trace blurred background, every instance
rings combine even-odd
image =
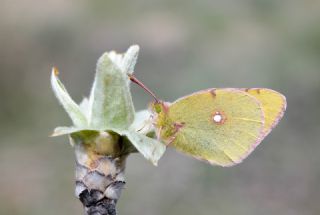
[[[138,154],[130,155],[127,164],[127,185],[118,204],[119,215],[161,214],[205,215],[213,214],[232,215],[268,215],[272,214],[291,215],[320,215],[320,143],[320,0],[246,0],[240,1],[192,0],[163,0],[109,1],[101,0],[83,1],[0,0],[0,172],[0,215],[31,215],[82,214],[82,205],[74,196],[74,155],[66,137],[48,138],[53,128],[59,125],[71,125],[70,121],[54,97],[49,84],[50,69],[54,65],[60,69],[62,80],[75,100],[79,102],[83,97],[88,95],[94,75],[96,61],[103,52],[114,49],[123,53],[131,44],[140,44],[141,50],[136,70],[136,76],[149,86],[162,99],[172,101],[181,96],[203,89],[214,87],[268,87],[287,95],[288,108],[283,120],[247,160],[233,168],[212,167],[169,149],[156,168]],[[142,90],[134,85],[132,88],[136,110],[144,109],[152,99]]]

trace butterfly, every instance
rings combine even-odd
[[[286,109],[286,98],[280,93],[270,89],[264,88],[250,88],[246,89],[238,88],[223,88],[217,89],[213,88],[197,92],[178,99],[172,103],[162,101],[157,99],[153,92],[132,75],[130,75],[130,80],[139,85],[153,96],[155,100],[151,105],[151,110],[153,114],[153,122],[156,132],[157,138],[168,146],[172,147],[181,152],[203,161],[208,162],[213,165],[224,166],[233,166],[243,161],[262,141],[278,123],[283,116]]]

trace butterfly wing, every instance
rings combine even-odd
[[[286,102],[286,98],[281,94],[273,90],[264,88],[251,88],[249,89],[244,89],[244,91],[253,96],[261,102],[262,110],[264,114],[265,118],[264,131],[264,136],[267,136],[271,131],[278,123],[283,116],[286,108],[287,103]]]
[[[264,135],[263,131],[264,127],[264,117],[260,102],[252,96],[244,91],[236,89],[212,89],[204,91],[198,92],[180,99],[170,105],[167,111],[163,111],[159,113],[155,124],[158,128],[158,137],[179,151],[199,159],[207,161],[212,164],[223,166],[231,166],[241,162],[261,141]]]

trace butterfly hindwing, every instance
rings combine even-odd
[[[248,93],[240,89],[212,89],[195,93],[177,100],[163,109],[157,116],[155,124],[159,132],[158,137],[171,146],[184,153],[213,164],[224,166],[231,166],[240,162],[259,144],[264,136],[264,116],[260,101]]]

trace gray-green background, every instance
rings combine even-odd
[[[61,78],[77,102],[88,94],[94,74],[96,60],[105,51],[112,49],[124,52],[130,44],[138,44],[142,47],[135,75],[148,85],[162,100],[173,101],[180,96],[211,87],[268,87],[279,91],[287,96],[288,108],[283,120],[247,160],[238,166],[231,168],[212,167],[169,149],[156,168],[138,154],[130,156],[127,163],[127,186],[118,205],[119,214],[139,215],[144,214],[161,215],[165,214],[202,215],[268,215],[272,214],[289,215],[316,215],[320,213],[319,195],[320,167],[320,0],[229,0],[225,1],[211,0],[157,0],[115,1],[100,0],[84,1],[0,0],[0,198],[0,215],[31,215],[82,214],[82,206],[73,195],[74,155],[66,137],[52,138],[48,137],[54,127],[60,125],[70,125],[70,121],[54,97],[49,84],[50,69],[54,64],[61,70]],[[142,89],[132,86],[136,109],[146,108],[151,99]]]

